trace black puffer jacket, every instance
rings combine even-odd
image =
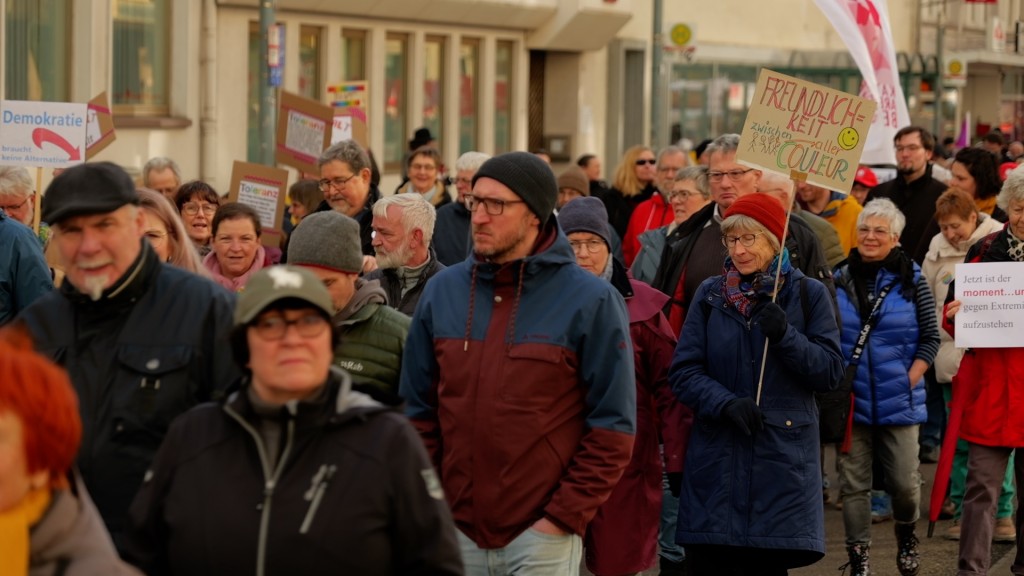
[[[214,398],[219,383],[228,383],[240,375],[230,352],[229,340],[235,296],[209,280],[161,262],[145,241],[139,257],[123,278],[95,302],[66,282],[57,290],[39,299],[19,316],[30,330],[38,350],[67,370],[78,395],[84,432],[77,462],[86,486],[117,545],[125,527],[128,507],[173,419],[196,405]]]
[[[280,458],[272,471],[258,427],[257,416],[245,384],[223,403],[199,406],[175,422],[131,510],[133,530],[126,543],[124,557],[152,575],[236,574],[265,575],[300,574],[306,576],[345,574],[408,575],[458,575],[463,574],[455,530],[440,484],[418,434],[403,416],[352,390],[348,374],[333,368],[324,400],[283,406]]]

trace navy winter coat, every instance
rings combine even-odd
[[[737,397],[756,397],[765,337],[761,331],[757,312],[749,322],[735,308],[728,305],[722,294],[723,276],[712,277],[701,284],[688,311],[671,367],[670,384],[676,396],[695,411],[696,417],[685,462],[676,540],[683,544],[713,545],[794,550],[792,567],[813,563],[824,554],[824,524],[820,485],[818,413],[812,392],[833,390],[844,374],[838,330],[828,290],[824,286],[795,269],[786,275],[777,299],[790,325],[782,339],[769,345],[760,405],[765,428],[748,437],[722,415],[723,406]],[[811,318],[805,318],[800,300],[802,281],[808,300],[806,307]]]

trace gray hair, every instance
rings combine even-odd
[[[1006,212],[1009,212],[1009,205],[1011,202],[1020,203],[1024,202],[1024,170],[1017,168],[1010,171],[1006,180],[1003,184],[1000,192],[997,197],[997,205]]]
[[[735,214],[724,219],[720,226],[721,231],[723,236],[737,230],[742,230],[750,232],[763,234],[775,254],[781,253],[781,244],[779,240],[775,235],[759,222],[752,217],[741,214]]]
[[[319,158],[317,163],[318,167],[322,167],[332,161],[338,161],[347,164],[354,174],[358,174],[364,169],[371,169],[369,157],[366,151],[357,141],[351,140],[343,140],[331,146],[324,151]]]
[[[728,133],[719,136],[710,143],[704,152],[709,158],[712,154],[719,153],[735,153],[738,149],[740,141],[740,135],[735,133]]]
[[[702,165],[695,165],[693,166],[687,166],[677,171],[674,180],[675,182],[686,181],[693,181],[697,190],[705,200],[710,198],[710,192],[707,174],[707,168]]]
[[[491,156],[481,152],[471,151],[463,154],[456,160],[455,167],[455,171],[468,171],[477,172],[484,162],[491,158]]]
[[[170,169],[174,175],[178,183],[181,184],[181,172],[179,166],[173,159],[167,157],[159,156],[152,158],[146,162],[142,170],[143,181],[143,185],[147,187],[150,185],[149,180],[149,174],[153,171],[160,171]]]
[[[429,246],[432,240],[433,233],[436,220],[436,211],[433,205],[420,194],[414,192],[410,193],[402,193],[384,197],[377,201],[373,206],[372,212],[374,217],[378,217],[388,220],[387,209],[392,206],[401,209],[401,222],[406,233],[410,233],[416,229],[420,229],[423,233],[424,244]]]
[[[889,198],[877,198],[865,204],[857,220],[857,226],[861,227],[868,218],[879,218],[888,221],[890,226],[890,232],[897,236],[901,235],[906,223],[906,219],[904,215]]]
[[[26,197],[33,192],[34,188],[33,181],[27,169],[20,166],[0,166],[0,196],[19,196]]]
[[[690,163],[690,159],[686,151],[679,147],[674,145],[672,146],[667,146],[660,151],[657,156],[657,163],[659,167],[662,163],[664,157],[671,154],[682,154],[687,167]]]
[[[775,172],[765,171],[762,174],[758,187],[759,189],[763,188],[778,187],[784,189],[792,201],[794,197],[795,182],[792,179]]]

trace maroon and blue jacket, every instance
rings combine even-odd
[[[403,358],[400,392],[407,402],[407,414],[420,433],[437,468],[458,528],[483,549],[502,548],[543,516],[572,533],[582,535],[599,506],[607,499],[629,462],[633,448],[636,413],[636,390],[628,317],[623,298],[611,284],[578,267],[568,241],[552,220],[543,230],[531,255],[499,266],[474,257],[440,272],[427,284],[413,318]]]

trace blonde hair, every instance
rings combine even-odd
[[[138,188],[137,192],[140,199],[140,207],[147,210],[161,220],[167,229],[170,246],[168,263],[201,276],[209,278],[210,274],[202,262],[192,242],[189,238],[183,223],[177,213],[174,207],[167,198],[158,192],[147,188]]]
[[[628,197],[636,196],[640,194],[646,185],[639,180],[636,175],[636,160],[645,152],[651,152],[653,155],[653,150],[647,146],[637,145],[626,150],[621,161],[617,167],[614,176],[613,185],[623,196]]]

